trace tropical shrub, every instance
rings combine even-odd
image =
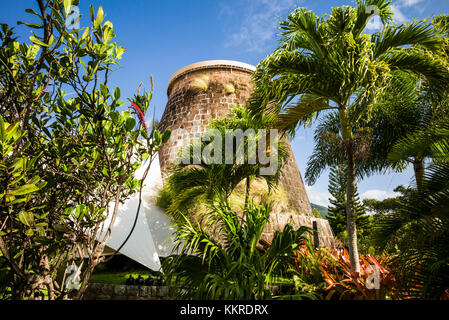
[[[259,145],[262,138],[263,131],[256,131],[260,129],[266,130],[270,128],[270,123],[268,119],[255,119],[250,116],[246,109],[239,107],[235,107],[226,117],[214,120],[200,139],[194,141],[180,150],[176,165],[171,168],[167,181],[164,186],[157,201],[158,205],[162,207],[175,219],[179,212],[188,213],[192,218],[209,210],[202,205],[217,202],[223,197],[229,200],[234,190],[244,182],[245,186],[243,193],[245,205],[249,202],[250,194],[250,189],[261,182],[267,186],[267,194],[274,190],[279,179],[281,170],[287,155],[285,145],[277,139],[277,157],[278,167],[272,175],[260,175],[260,170],[263,165],[259,163],[252,163],[248,162],[249,152],[244,152],[244,160],[240,162],[237,159],[239,149],[248,150],[248,145]],[[226,154],[227,133],[231,130],[240,130],[244,133],[248,130],[255,130],[255,134],[245,138],[244,142],[233,140],[232,155]],[[218,145],[223,146],[222,150],[210,149],[210,141],[211,137],[213,143],[215,139],[221,139]],[[215,158],[215,156],[222,161],[205,161],[203,156],[206,152]],[[195,151],[197,147],[201,152],[200,159]],[[227,158],[232,156],[231,161]],[[204,139],[205,135],[209,139]]]
[[[366,256],[360,255],[361,266],[361,273],[359,274],[352,271],[348,253],[346,249],[337,249],[331,253],[332,258],[338,264],[324,264],[322,271],[324,280],[329,286],[325,289],[328,293],[325,299],[332,299],[335,295],[342,300],[386,300],[394,298],[394,292],[398,284],[393,273],[384,267],[388,264],[388,257],[384,255],[377,259],[369,255]]]
[[[386,266],[390,266],[390,259],[385,255],[375,258],[369,255],[360,255],[359,258],[361,262],[361,274],[351,271],[351,266],[347,249],[337,249],[331,250],[324,248],[315,248],[309,239],[300,245],[296,252],[294,267],[290,271],[293,275],[294,281],[304,293],[310,291],[316,296],[322,299],[365,300],[375,300],[391,299],[398,285],[393,272],[389,271]]]
[[[243,216],[240,216],[223,200],[219,205],[212,206],[210,212],[204,216],[204,222],[193,223],[185,216],[183,222],[177,222],[178,229],[176,233],[180,253],[167,258],[163,263],[163,269],[168,283],[175,284],[181,279],[181,288],[178,298],[187,299],[271,299],[270,286],[274,277],[284,274],[294,258],[294,253],[299,243],[305,240],[309,228],[303,227],[295,231],[291,225],[286,225],[283,232],[276,232],[270,246],[263,250],[258,250],[258,244],[269,217],[271,209],[270,205],[255,205],[251,200],[243,211]]]

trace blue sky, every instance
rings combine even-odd
[[[352,0],[168,0],[162,1],[148,0],[81,0],[80,11],[84,16],[81,21],[81,26],[88,26],[89,4],[97,8],[103,6],[107,19],[113,23],[117,42],[128,49],[121,62],[121,68],[113,74],[109,83],[112,86],[120,86],[123,96],[132,96],[141,81],[149,87],[149,76],[154,75],[155,87],[153,103],[156,109],[156,117],[160,119],[167,101],[166,90],[169,79],[174,72],[186,65],[203,60],[222,59],[236,60],[255,65],[276,48],[277,42],[276,33],[277,17],[285,18],[290,10],[297,6],[306,7],[319,15],[330,13],[331,7],[354,4]],[[401,23],[434,15],[448,13],[446,0],[393,0],[393,8],[396,22]],[[412,180],[412,169],[396,174],[376,175],[358,183],[359,192],[362,197],[374,197],[380,199],[393,195],[393,191],[397,185],[408,185]],[[305,172],[307,160],[313,150],[313,128],[299,130],[292,142],[292,147],[301,173]],[[31,18],[23,11],[29,7],[37,7],[34,0],[3,1],[0,22],[15,26],[18,19],[27,21]],[[311,202],[323,205],[328,205],[328,172],[325,172],[313,187],[306,186]],[[24,26],[17,26],[16,30],[23,41],[28,40],[29,32]],[[370,24],[367,32],[374,32],[380,23],[374,19]]]

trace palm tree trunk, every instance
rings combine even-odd
[[[342,137],[345,144],[348,165],[347,172],[347,194],[346,209],[347,227],[349,251],[351,266],[351,270],[360,274],[360,268],[357,238],[356,219],[354,209],[355,177],[356,175],[354,156],[354,141],[348,113],[345,106],[339,106],[339,114]]]
[[[346,148],[348,161],[347,184],[347,197],[346,206],[347,226],[349,253],[351,264],[351,269],[355,272],[360,273],[360,268],[357,238],[356,218],[354,210],[355,177],[355,167],[353,145],[353,141],[346,141]]]
[[[418,191],[422,190],[422,186],[425,174],[425,166],[424,159],[422,158],[415,158],[413,162],[414,169],[415,179],[417,186]]]

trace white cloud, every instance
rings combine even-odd
[[[329,199],[331,196],[329,192],[323,192],[314,190],[313,187],[309,186],[305,186],[309,199],[310,202],[319,205],[327,207],[330,205]]]
[[[399,196],[401,194],[394,192],[382,190],[374,189],[373,190],[369,190],[361,194],[361,199],[375,199],[380,201],[385,199]]]
[[[245,11],[238,12],[237,8],[226,7],[226,9],[222,9],[221,12],[229,15],[233,15],[240,19],[240,23],[236,27],[237,31],[230,32],[230,35],[225,44],[226,47],[242,46],[246,47],[249,51],[255,51],[260,52],[265,49],[268,42],[273,39],[277,31],[276,27],[278,24],[278,16],[283,18],[288,14],[289,10],[294,9],[300,2],[296,0],[263,0],[255,1],[245,0]]]
[[[406,22],[408,19],[403,13],[400,6],[396,5],[392,5],[391,8],[394,15],[394,18],[395,22],[402,23]]]
[[[411,7],[415,7],[416,10],[416,5],[424,1],[425,0],[399,0],[390,6],[394,14],[394,18],[395,22],[402,23],[406,22],[406,21],[410,20],[403,12],[404,9],[408,9]]]
[[[382,28],[383,25],[381,20],[379,16],[375,16],[375,17],[371,19],[368,23],[366,27],[369,30],[374,30],[376,31]]]
[[[424,0],[401,0],[401,5],[408,7],[413,6],[423,1]]]

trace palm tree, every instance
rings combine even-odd
[[[281,43],[278,49],[259,64],[254,76],[256,88],[249,102],[249,107],[253,113],[269,113],[277,116],[277,124],[280,129],[287,132],[293,132],[298,125],[310,123],[321,113],[326,110],[335,110],[338,114],[341,133],[344,145],[348,179],[347,192],[347,227],[352,270],[360,273],[357,239],[356,224],[352,201],[355,188],[356,169],[354,128],[363,114],[370,113],[376,98],[389,87],[392,71],[401,70],[415,74],[425,79],[434,88],[443,89],[448,86],[449,74],[447,69],[437,57],[443,46],[443,41],[438,31],[428,24],[416,21],[409,24],[391,25],[392,18],[391,1],[381,0],[359,0],[356,7],[346,6],[333,8],[331,16],[318,17],[312,12],[302,8],[293,11],[281,24]],[[371,6],[376,6],[384,26],[381,31],[370,36],[363,33],[371,15]],[[296,103],[289,105],[296,98]]]
[[[448,296],[449,282],[449,173],[449,126],[447,116],[445,119],[428,124],[426,132],[420,131],[410,135],[398,143],[391,154],[393,160],[402,159],[414,154],[418,151],[433,159],[433,163],[427,168],[419,189],[412,190],[404,197],[400,207],[380,220],[375,228],[377,241],[386,248],[395,247],[400,250],[397,260],[399,270],[398,274],[403,285],[402,294],[407,298],[439,299],[444,295]]]
[[[276,232],[270,246],[261,252],[256,248],[270,215],[271,208],[268,204],[255,205],[251,200],[244,209],[243,217],[232,210],[226,200],[224,199],[213,206],[208,214],[206,223],[191,223],[187,217],[183,217],[176,233],[180,254],[166,258],[163,263],[163,268],[168,282],[177,284],[182,280],[182,289],[179,293],[181,299],[221,299],[242,300],[265,299],[271,298],[271,293],[267,287],[276,276],[285,272],[294,260],[296,247],[307,239],[306,234],[310,228],[302,227],[295,231],[290,224],[286,225],[283,232]],[[215,231],[210,233],[207,229]]]
[[[207,162],[202,159],[193,159],[197,156],[193,151],[196,142],[185,147],[181,154],[188,154],[190,161],[182,162],[174,166],[164,187],[158,204],[165,208],[168,214],[172,216],[175,220],[191,208],[195,209],[195,204],[215,203],[221,198],[229,199],[233,191],[242,181],[246,179],[245,198],[245,207],[249,202],[249,197],[251,181],[257,179],[265,181],[268,187],[269,191],[275,188],[280,176],[281,169],[287,156],[287,152],[284,143],[278,140],[277,154],[278,166],[274,175],[260,175],[261,163],[252,164],[248,162],[249,152],[245,153],[243,163],[237,163],[237,142],[234,141],[233,159],[232,164]],[[239,129],[244,132],[249,129],[266,129],[271,127],[270,120],[266,117],[256,119],[252,118],[246,110],[236,106],[231,113],[226,117],[212,121],[208,129],[219,130],[222,141],[222,159],[225,159],[225,137],[227,130]],[[256,131],[256,135],[246,139],[244,145],[239,146],[248,150],[248,144],[259,141],[262,133]],[[202,141],[200,146],[202,155],[209,142]],[[197,163],[192,166],[188,163]]]
[[[408,158],[391,161],[388,157],[394,146],[401,138],[418,130],[425,131],[426,120],[439,118],[449,112],[449,105],[446,99],[435,99],[432,89],[415,76],[402,72],[394,72],[394,76],[388,91],[384,92],[375,104],[371,115],[362,117],[358,123],[354,124],[354,131],[355,149],[354,156],[356,160],[356,175],[360,180],[375,173],[384,173],[388,170],[400,172],[407,168],[407,164],[412,164],[417,182],[421,181],[424,174],[425,164],[425,158],[420,151]],[[314,184],[325,168],[334,166],[345,162],[345,151],[341,134],[339,117],[337,112],[331,112],[324,116],[315,130],[314,137],[315,144],[314,151],[308,162],[305,178],[309,184]]]

